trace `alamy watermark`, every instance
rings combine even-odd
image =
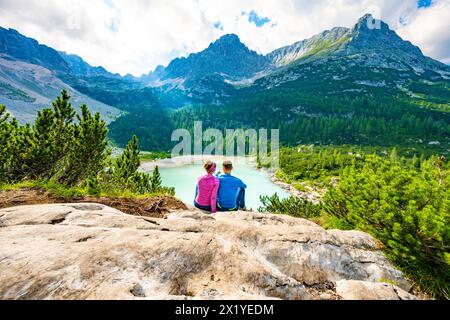
[[[280,138],[279,129],[274,129],[270,130],[270,138],[268,129],[230,129],[222,130],[211,128],[203,131],[203,123],[199,121],[194,123],[193,134],[188,129],[178,129],[173,132],[171,140],[179,143],[172,149],[172,157],[190,157],[193,163],[195,156],[200,156],[204,159],[211,157],[222,157],[239,159],[243,159],[247,157],[253,157],[257,158],[259,163],[269,165],[274,169],[279,168],[280,164],[279,154],[280,148]]]
[[[382,26],[381,24],[382,12],[380,7],[375,5],[372,5],[367,8],[366,13],[371,14],[372,18],[367,20],[367,26],[369,30],[380,30]]]

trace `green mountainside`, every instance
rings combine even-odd
[[[172,145],[169,134],[176,128],[193,128],[193,121],[204,121],[204,127],[224,128],[280,128],[282,143],[287,146],[308,143],[323,145],[332,144],[350,144],[380,146],[403,145],[419,151],[434,150],[447,155],[449,149],[450,67],[423,55],[419,48],[401,38],[383,22],[366,15],[359,20],[353,28],[335,28],[263,56],[247,48],[236,35],[225,35],[203,51],[173,61],[166,67],[159,66],[155,71],[139,78],[113,74],[101,67],[93,67],[77,56],[55,51],[21,35],[17,31],[0,29],[0,101],[21,121],[33,120],[30,115],[41,109],[62,89],[68,89],[77,101],[88,100],[90,105],[111,120],[109,138],[123,148],[133,134],[139,134],[143,148],[149,150],[170,151]],[[48,79],[44,85],[42,78],[33,75],[45,73]],[[32,109],[26,110],[26,104],[34,105]]]

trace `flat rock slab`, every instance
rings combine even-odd
[[[408,292],[411,287],[400,272],[391,265],[381,251],[379,243],[366,233],[353,231],[327,231],[310,221],[285,216],[246,212],[220,214],[215,217],[193,210],[175,212],[162,219],[132,216],[100,204],[55,204],[16,207],[0,210],[0,299],[415,299]],[[380,283],[387,280],[396,286]]]

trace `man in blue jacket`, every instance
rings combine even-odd
[[[246,209],[245,200],[245,190],[247,187],[242,180],[238,178],[231,175],[233,168],[232,162],[228,161],[224,161],[223,166],[223,170],[224,174],[218,176],[220,183],[218,194],[218,205],[217,207],[219,211],[233,211],[244,210]]]

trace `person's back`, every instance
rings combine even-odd
[[[210,161],[205,164],[205,169],[207,172],[207,174],[199,178],[198,181],[195,199],[194,203],[197,208],[215,213],[217,210],[217,195],[220,183],[218,178],[213,175],[216,165]]]
[[[245,209],[245,190],[247,187],[244,182],[240,179],[231,175],[231,172],[233,169],[231,162],[225,161],[224,164],[224,174],[218,176],[220,183],[218,195],[218,204],[219,210],[224,211],[234,211],[240,209]]]

